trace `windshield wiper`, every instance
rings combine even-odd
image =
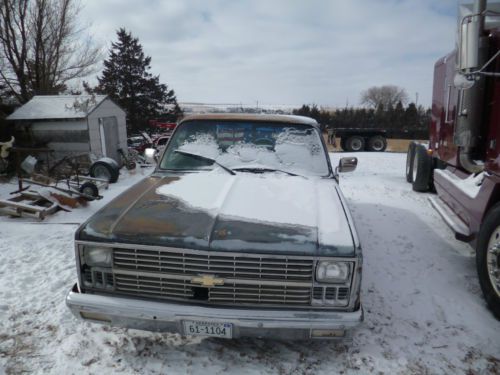
[[[219,166],[226,171],[232,175],[236,175],[236,173],[231,169],[219,163],[214,159],[209,157],[193,153],[187,151],[177,150],[173,151],[175,152],[184,155],[188,156],[202,160],[210,161]]]
[[[287,174],[291,176],[296,176],[305,177],[295,173],[283,170],[265,167],[239,167],[232,170],[237,171],[256,173],[278,172],[279,172]]]

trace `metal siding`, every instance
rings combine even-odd
[[[126,115],[124,111],[109,99],[105,99],[88,117],[89,122],[89,126],[91,133],[92,150],[97,156],[102,156],[102,152],[98,118],[112,117],[112,116],[116,117],[118,128],[118,147],[126,151],[127,147]]]
[[[110,157],[114,159],[119,165],[121,161],[120,156],[117,150],[120,148],[118,136],[118,123],[116,117],[112,116],[108,117],[102,117],[102,123],[106,148],[106,157]]]
[[[118,131],[120,149],[121,147],[123,150],[127,150],[127,134],[126,121],[126,117],[127,116],[123,115],[117,117],[118,125]]]
[[[103,156],[102,153],[101,141],[100,136],[98,120],[97,118],[93,118],[89,117],[88,120],[90,147],[91,153],[92,153],[97,157],[99,158]]]
[[[32,125],[33,129],[43,131],[48,130],[46,131],[59,130],[87,130],[86,120],[63,120],[61,121],[47,121],[33,122]]]

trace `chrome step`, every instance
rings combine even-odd
[[[450,207],[437,196],[429,197],[430,203],[439,214],[447,225],[452,229],[455,234],[455,238],[460,241],[467,242],[471,242],[474,238],[474,234],[470,230],[466,223],[465,223],[454,213]]]

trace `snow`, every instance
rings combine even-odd
[[[14,112],[14,113],[7,117],[8,120],[52,119],[66,119],[85,118],[108,96],[102,95],[49,95],[45,96],[35,96],[29,101]]]
[[[353,241],[346,221],[339,220],[344,215],[343,210],[335,190],[336,182],[331,180],[315,177],[306,178],[298,176],[292,176],[278,172],[261,174],[242,172],[232,175],[221,169],[215,169],[211,171],[188,174],[177,180],[168,183],[157,188],[155,193],[182,201],[187,207],[203,210],[214,217],[218,215],[249,221],[305,226],[313,229],[315,235],[317,227],[319,244],[323,246],[334,246],[352,252],[353,246]],[[232,241],[230,245],[237,249],[241,248],[235,245],[241,241]],[[225,239],[223,243],[228,244]],[[219,240],[213,243],[218,244]]]
[[[471,175],[464,179],[462,179],[447,170],[435,170],[434,173],[439,175],[453,184],[466,195],[472,199],[475,199],[480,190],[482,182],[485,176],[484,171],[476,175],[471,174]]]
[[[173,153],[177,151],[200,156],[217,161],[221,165],[232,169],[247,168],[251,165],[284,170],[298,174],[324,176],[328,174],[328,167],[323,152],[318,133],[305,130],[283,128],[279,131],[274,131],[273,137],[254,140],[247,142],[242,141],[232,144],[232,127],[228,134],[224,123],[218,131],[218,140],[210,132],[214,131],[211,126],[203,129],[184,127],[172,140],[175,149]],[[185,157],[180,158],[167,155],[162,160],[162,168],[184,168]],[[221,147],[226,142],[225,137],[229,137],[229,147],[223,151]],[[240,137],[245,137],[242,130]],[[265,145],[257,143],[265,141]],[[258,128],[257,124],[251,127]],[[271,147],[267,142],[273,143]]]
[[[369,373],[402,374],[475,374],[498,373],[500,369],[500,325],[488,310],[480,290],[475,269],[475,261],[467,244],[459,243],[427,201],[429,194],[414,193],[405,181],[405,154],[377,153],[333,154],[333,165],[337,165],[339,156],[355,156],[359,158],[358,170],[341,175],[340,184],[353,214],[364,251],[362,298],[365,311],[365,323],[353,332],[353,342],[343,344],[328,342],[286,342],[252,339],[229,340],[200,338],[113,328],[76,320],[65,306],[65,295],[76,279],[74,260],[73,237],[76,226],[117,194],[149,171],[140,171],[135,175],[124,175],[105,192],[103,200],[69,212],[59,212],[40,224],[28,219],[0,218],[0,373],[64,374],[69,373],[228,374],[365,374]],[[0,185],[0,199],[16,188],[15,184]]]

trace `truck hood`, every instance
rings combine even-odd
[[[322,178],[308,178],[277,173],[254,174],[242,172],[234,175],[218,170],[172,175],[154,175],[143,180],[120,195],[84,223],[77,232],[76,240],[99,241],[219,251],[337,256],[353,256],[355,252],[353,237],[339,194],[335,180]]]

